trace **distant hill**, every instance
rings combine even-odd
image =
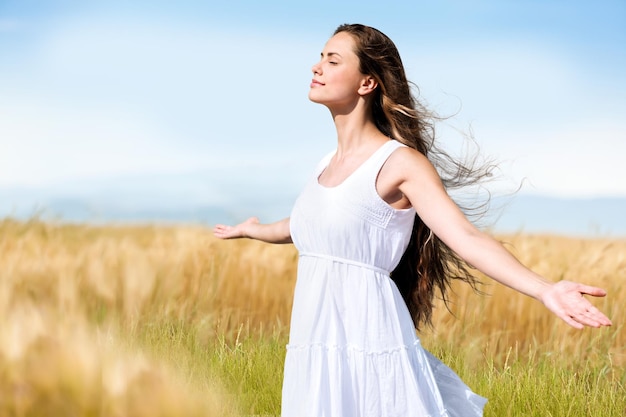
[[[255,215],[268,222],[288,216],[296,196],[291,190],[300,188],[297,179],[282,187],[270,182],[248,183],[245,189],[235,179],[197,178],[184,177],[163,179],[151,177],[149,183],[143,180],[128,181],[122,184],[100,184],[88,187],[82,184],[45,189],[0,189],[0,218],[9,216],[26,219],[36,215],[73,222],[140,222],[197,223],[211,225],[218,223],[235,223]],[[497,197],[492,200],[492,208],[481,225],[495,232],[550,233],[575,236],[595,236],[626,237],[626,198],[561,198],[518,194],[511,197]]]
[[[498,198],[494,199],[494,215],[500,216],[495,219],[494,230],[505,232],[552,233],[581,236],[619,236],[626,237],[626,198],[561,198],[527,195],[518,195],[508,199]]]

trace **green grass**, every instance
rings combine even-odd
[[[465,382],[476,392],[488,398],[484,416],[573,417],[622,417],[626,415],[626,391],[624,383],[626,378],[624,370],[615,368],[612,364],[609,355],[602,360],[595,358],[593,362],[585,359],[562,357],[547,353],[541,353],[541,348],[533,347],[527,352],[520,352],[514,348],[510,349],[502,365],[497,365],[492,357],[485,357],[481,362],[469,364],[465,361],[461,346],[454,351],[448,347],[435,349],[433,352],[458,373]]]
[[[488,399],[484,417],[524,416],[533,417],[623,417],[626,413],[625,371],[612,366],[610,357],[589,359],[565,357],[546,353],[536,346],[523,353],[512,347],[502,362],[483,356],[480,360],[468,361],[463,346],[448,345],[442,346],[430,346],[429,350],[456,371],[473,390]],[[242,415],[279,416],[282,375],[286,338],[283,330],[255,337],[243,325],[236,337],[227,338],[220,336],[207,340],[195,329],[173,329],[171,325],[152,332],[144,332],[143,342],[162,358],[164,354],[199,384],[203,379],[218,378]]]
[[[286,339],[277,335],[264,339],[247,338],[238,342],[233,346],[222,344],[218,346],[217,355],[213,356],[211,363],[212,368],[230,392],[236,392],[240,408],[252,415],[276,416],[280,415],[280,404],[283,374],[283,367]]]
[[[188,382],[197,386],[200,391],[211,387],[204,386],[204,381],[219,381],[227,394],[224,398],[231,403],[229,408],[237,409],[240,416],[279,416],[282,385],[284,356],[287,339],[284,331],[276,330],[269,332],[252,332],[243,324],[236,335],[230,336],[212,334],[200,324],[190,328],[188,321],[170,321],[165,323],[145,323],[133,330],[135,335],[129,339],[140,345],[136,346],[149,352],[161,361],[165,360],[176,368],[180,374],[187,375]]]

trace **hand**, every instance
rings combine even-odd
[[[581,330],[584,326],[597,327],[608,326],[612,325],[611,321],[601,312],[588,301],[583,295],[586,294],[594,296],[602,297],[607,294],[603,289],[568,281],[561,281],[552,284],[549,290],[542,294],[541,299],[545,306],[570,325]]]
[[[259,224],[259,219],[256,217],[252,217],[241,223],[235,226],[231,226],[219,224],[215,226],[213,231],[215,236],[221,239],[230,239],[243,238],[248,237],[246,230],[249,225],[255,224]]]

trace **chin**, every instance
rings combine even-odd
[[[312,102],[319,104],[324,104],[324,100],[319,97],[312,91],[310,91],[308,95],[309,100]]]
[[[318,102],[313,91],[309,91],[308,96],[309,100],[316,103]]]

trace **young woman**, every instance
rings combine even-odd
[[[431,416],[480,416],[486,400],[475,394],[449,369],[422,348],[414,328],[430,321],[434,289],[444,291],[454,277],[473,282],[466,265],[473,266],[497,281],[538,300],[574,328],[609,326],[612,322],[582,296],[605,296],[603,289],[565,281],[551,283],[520,264],[500,243],[476,229],[446,192],[446,186],[433,164],[437,162],[429,116],[412,95],[398,51],[392,41],[380,31],[363,25],[341,25],[324,47],[319,63],[315,64],[308,98],[329,108],[337,131],[337,149],[322,160],[296,202],[290,218],[271,224],[261,224],[255,217],[235,226],[216,225],[214,233],[219,238],[250,238],[272,243],[294,243],[300,254],[285,367],[282,406],[282,417]],[[463,183],[481,176],[479,172],[457,164],[457,177],[444,179]]]

